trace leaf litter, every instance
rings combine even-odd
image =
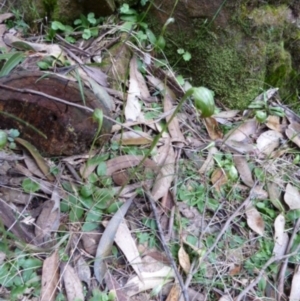
[[[157,134],[169,120],[184,92],[167,65],[162,68],[155,67],[155,60],[147,52],[147,75],[141,72],[139,65],[143,60],[143,49],[138,50],[124,38],[111,53],[110,69],[89,66],[89,61],[82,55],[86,50],[79,47],[79,52],[57,44],[32,43],[5,33],[0,42],[9,50],[13,46],[20,50],[24,49],[26,58],[21,64],[36,71],[36,62],[49,55],[64,64],[67,60],[82,67],[79,71],[85,89],[90,87],[95,95],[115,114],[115,124],[109,143],[86,154],[54,160],[44,157],[28,142],[18,138],[19,146],[16,151],[7,150],[1,158],[0,184],[0,218],[3,225],[2,234],[13,238],[9,246],[28,260],[25,264],[17,255],[15,259],[23,278],[31,260],[42,260],[43,264],[32,271],[33,275],[19,295],[33,299],[54,300],[61,290],[68,300],[88,300],[85,291],[91,296],[93,288],[115,290],[119,300],[130,300],[134,295],[145,294],[149,301],[161,295],[162,300],[206,300],[240,300],[245,296],[252,300],[262,296],[271,298],[272,294],[265,283],[269,283],[285,297],[299,301],[299,211],[300,207],[299,176],[299,139],[300,119],[297,114],[282,104],[276,89],[271,89],[258,96],[254,102],[266,100],[270,107],[280,107],[286,116],[269,116],[264,124],[257,123],[252,112],[222,111],[202,121],[189,101],[168,125],[167,131],[156,141]],[[18,283],[17,275],[9,265],[10,253],[4,247],[1,251],[1,266]],[[0,272],[0,282],[7,296],[15,287],[9,283],[6,275]],[[156,210],[150,207],[144,192],[145,190],[156,203]],[[101,39],[92,41],[91,49],[96,49]],[[168,238],[168,246],[158,239],[162,235]],[[163,204],[171,195],[172,200],[167,207]],[[161,262],[171,248],[171,257]],[[149,266],[149,254],[161,254],[153,257]],[[40,295],[32,291],[40,285]],[[69,72],[68,79],[79,80]],[[291,278],[275,276],[288,273]],[[94,56],[101,58],[101,53],[95,51]],[[152,152],[147,153],[154,141]],[[59,167],[59,174],[54,170]]]

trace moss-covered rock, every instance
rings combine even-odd
[[[243,108],[264,89],[274,86],[278,87],[282,98],[289,102],[294,102],[298,97],[300,49],[300,42],[298,43],[300,32],[296,25],[296,19],[293,9],[294,1],[289,0],[265,1],[263,5],[261,1],[253,1],[243,0],[238,2],[229,0],[223,7],[219,7],[223,12],[223,17],[216,22],[217,11],[206,18],[195,18],[190,24],[182,23],[184,30],[180,35],[179,24],[176,25],[176,34],[171,30],[168,35],[168,39],[166,51],[167,56],[176,67],[179,72],[192,79],[193,85],[204,85],[215,91],[218,100],[229,107],[238,108]],[[182,48],[192,53],[192,58],[188,63],[182,60],[178,63],[177,48]],[[200,0],[208,5],[210,1]],[[209,14],[210,9],[206,6],[206,10]],[[212,5],[220,3],[216,0]]]

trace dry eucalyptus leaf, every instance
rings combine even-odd
[[[151,97],[149,90],[144,77],[139,70],[137,64],[137,57],[133,55],[132,62],[130,62],[130,68],[133,67],[133,70],[135,74],[135,79],[137,80],[139,87],[140,93],[140,97],[143,101],[147,101],[152,98]]]
[[[78,276],[80,280],[85,282],[87,284],[88,288],[90,287],[91,277],[91,272],[89,264],[88,264],[84,258],[80,255],[78,259],[76,261],[75,269]]]
[[[288,183],[286,187],[286,188],[284,196],[284,200],[291,210],[298,209],[300,209],[300,194],[298,189],[289,183]]]
[[[253,231],[262,236],[264,233],[264,222],[260,214],[256,208],[251,205],[249,205],[246,210],[247,222],[248,225]]]
[[[137,76],[136,75],[137,68],[136,59],[137,58],[133,57],[130,62],[130,74],[129,87],[126,106],[125,107],[125,113],[126,121],[136,121],[140,115],[141,113],[141,103],[140,105],[139,100],[141,97],[141,93],[139,85]]]
[[[121,133],[114,136],[111,140],[112,141],[119,142],[119,144],[124,145],[143,145],[150,144],[153,140],[154,139],[150,135],[146,133],[142,133],[142,132],[138,134],[139,133],[128,131]]]
[[[276,258],[276,256],[278,257],[284,255],[289,241],[289,239],[288,235],[285,231],[285,218],[283,214],[279,214],[276,218],[274,224],[275,235],[274,236],[275,244],[273,249],[273,253]]]
[[[299,147],[300,147],[300,134],[299,136],[300,129],[300,125],[297,123],[290,123],[288,127],[285,132],[287,137],[294,143]]]
[[[208,118],[203,118],[203,122],[205,126],[210,138],[213,140],[221,139],[223,138],[223,134],[219,127],[218,123],[215,118],[211,117],[206,117]]]
[[[94,274],[98,282],[101,284],[104,278],[107,268],[105,260],[111,251],[117,230],[129,208],[132,202],[133,198],[131,198],[124,204],[118,210],[114,215],[107,225],[106,229],[103,233],[97,248],[94,264]]]
[[[121,250],[132,267],[138,276],[140,276],[140,272],[142,268],[143,263],[138,250],[136,244],[126,223],[122,222],[119,226],[116,233],[115,238],[115,242]],[[106,227],[108,223],[109,222],[103,222],[102,224]]]
[[[224,171],[220,168],[218,168],[212,173],[211,178],[211,180],[213,184],[217,191],[220,191],[222,186],[226,184],[228,180],[227,176]]]
[[[214,156],[217,152],[218,154],[218,149],[215,147],[211,147],[209,150],[207,157],[205,161],[201,167],[198,171],[200,174],[204,174],[212,169],[214,165]]]
[[[243,182],[249,187],[253,187],[254,186],[254,182],[253,180],[251,171],[245,156],[240,155],[236,154],[234,156],[233,154],[233,159],[235,166],[237,169]]]
[[[291,289],[290,293],[289,298],[290,301],[299,301],[300,299],[300,284],[299,286],[300,280],[300,267],[299,265],[295,267],[295,270],[292,281]]]
[[[258,138],[256,142],[257,142],[257,147],[259,151],[266,155],[270,155],[280,144],[280,141],[283,137],[284,136],[280,133],[272,130],[268,130],[268,131],[262,133]]]
[[[243,123],[227,135],[226,136],[225,140],[230,140],[239,141],[239,142],[247,140],[251,138],[251,135],[255,134],[257,129],[257,124],[256,120],[252,119],[253,120],[249,120]]]
[[[227,111],[223,111],[213,115],[214,118],[217,119],[219,118],[224,119],[232,119],[237,116],[240,111],[238,110],[229,110]]]
[[[175,172],[175,163],[176,159],[174,150],[172,145],[170,139],[166,139],[164,144],[159,150],[159,159],[157,157],[158,165],[162,166],[156,178],[151,192],[154,199],[157,200],[161,198],[166,195],[169,189],[174,178]]]
[[[180,129],[179,121],[178,120],[177,116],[175,116],[172,120],[168,126],[168,130],[170,135],[173,139],[178,141],[185,142],[185,138]],[[173,107],[173,102],[170,95],[168,93],[164,98],[164,104],[163,102],[164,108],[164,112],[166,113],[171,112],[174,106]],[[171,114],[166,118],[167,123],[170,120]]]
[[[175,272],[174,271],[171,267],[167,266],[163,266],[161,269],[155,272],[141,272],[141,279],[137,276],[134,277],[129,280],[126,284],[124,288],[128,296],[131,297],[139,293],[156,287],[160,285],[163,285],[167,283],[172,281],[175,276]]]
[[[268,116],[266,124],[269,129],[272,130],[282,133],[283,133],[283,128],[284,128],[280,122],[280,117],[278,116]]]
[[[178,301],[180,297],[181,293],[180,288],[178,284],[174,284],[171,289],[166,300],[167,301]]]
[[[81,282],[73,267],[67,264],[67,265],[62,266],[61,271],[65,289],[67,296],[67,300],[69,301],[73,301],[77,299],[82,301],[86,299],[84,299],[83,291],[83,287]]]
[[[273,182],[268,182],[267,185],[268,192],[269,196],[269,198],[271,202],[277,209],[281,211],[284,209],[282,203],[281,205],[280,197],[281,191],[280,187],[277,183]]]
[[[51,240],[51,234],[52,232],[57,230],[59,226],[60,218],[60,212],[58,208],[56,208],[55,201],[49,200],[45,202],[44,202],[42,210],[38,218],[37,219],[35,227],[35,233],[37,240],[39,243],[48,242]]]
[[[41,295],[40,300],[43,301],[54,301],[56,296],[56,292],[58,287],[59,281],[59,255],[57,249],[51,256],[45,259],[43,263],[42,274],[42,278]]]
[[[187,275],[190,271],[191,266],[190,259],[189,255],[188,255],[183,247],[184,246],[181,246],[178,252],[178,257],[179,263],[182,268]]]

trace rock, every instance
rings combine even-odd
[[[15,73],[0,79],[0,111],[1,115],[0,128],[5,129],[18,129],[21,133],[20,137],[32,143],[41,153],[50,156],[73,155],[82,153],[89,150],[97,132],[98,124],[92,120],[92,109],[101,108],[105,116],[110,116],[110,112],[103,103],[102,104],[87,87],[84,87],[84,94],[86,105],[91,110],[86,110],[72,105],[84,106],[79,87],[77,83],[54,74],[48,74],[41,72],[26,72]],[[104,118],[100,136],[97,141],[98,144],[103,144],[109,138],[112,124],[107,118]],[[70,103],[70,104],[63,103],[56,100],[50,99],[47,95],[61,99]]]

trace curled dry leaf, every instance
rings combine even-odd
[[[284,200],[291,210],[298,209],[300,209],[300,194],[298,189],[289,183],[288,183],[286,187],[285,193],[284,196]]]
[[[291,289],[289,299],[291,301],[299,301],[300,299],[300,284],[299,286],[300,280],[300,265],[296,266],[294,274],[292,281]]]
[[[51,256],[45,259],[43,263],[42,274],[42,278],[41,295],[40,300],[43,301],[54,301],[59,282],[59,255],[57,249]]]
[[[276,258],[276,256],[278,257],[284,255],[288,244],[289,239],[288,235],[285,231],[285,218],[283,214],[279,214],[276,218],[274,224],[275,235],[274,236],[275,244],[273,249],[273,253]]]
[[[263,235],[264,233],[264,222],[260,214],[256,208],[252,206],[252,204],[248,206],[246,210],[247,222],[248,226],[255,232],[260,235]]]
[[[280,141],[283,137],[284,136],[280,133],[276,131],[271,130],[267,130],[269,131],[264,132],[258,137],[257,142],[257,147],[260,152],[266,155],[270,155],[280,144]]]
[[[75,271],[69,264],[62,266],[61,270],[62,272],[62,276],[66,293],[67,295],[67,300],[69,301],[80,300],[84,301],[83,288],[81,281]]]
[[[184,246],[181,246],[178,252],[178,257],[179,263],[182,268],[187,275],[190,271],[191,266],[190,261],[189,255],[188,255],[183,247]]]
[[[246,159],[245,156],[235,154],[233,157],[233,159],[235,166],[237,169],[243,182],[249,187],[253,187],[254,186],[254,182],[253,180],[251,171]]]
[[[299,124],[295,122],[290,124],[289,125],[285,132],[287,137],[294,143],[299,147],[300,147],[300,134],[299,136],[300,130],[300,124]]]

